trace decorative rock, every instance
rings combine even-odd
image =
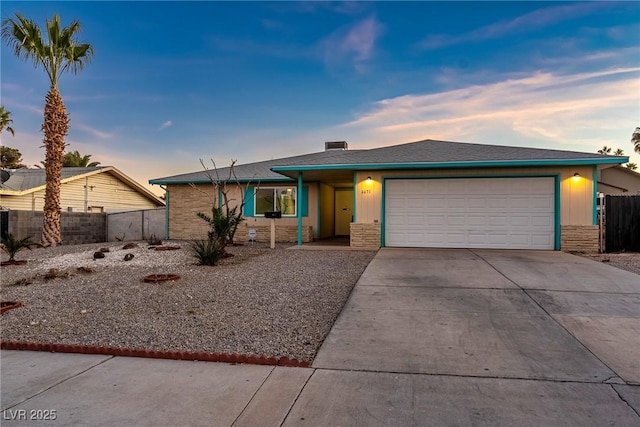
[[[123,249],[131,249],[136,248],[139,246],[135,243],[128,243],[123,246]]]
[[[130,253],[127,253],[124,257],[124,261],[129,261],[133,259],[134,258],[134,254]]]
[[[111,251],[110,250],[110,249],[105,247],[104,248],[100,248],[99,251],[100,252],[106,253]]]
[[[99,252],[94,252],[93,257],[95,259],[105,258],[105,256],[103,252],[97,251]]]

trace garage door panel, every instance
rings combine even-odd
[[[555,186],[553,178],[473,178],[451,179],[439,179],[387,180],[386,185],[385,210],[385,243],[389,246],[461,247],[488,248],[553,249],[555,226]]]

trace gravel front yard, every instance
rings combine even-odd
[[[196,266],[186,242],[171,241],[164,244],[180,245],[182,249],[170,251],[156,251],[148,248],[146,242],[138,242],[138,248],[125,250],[122,243],[79,245],[20,252],[16,258],[29,260],[27,265],[1,267],[1,301],[22,301],[25,306],[7,311],[0,319],[3,340],[119,347],[153,350],[222,352],[294,358],[311,362],[350,294],[354,285],[374,255],[375,251],[289,250],[283,245],[273,250],[259,244],[228,248],[234,257],[225,259],[216,267]],[[178,274],[182,277],[175,282],[145,283],[140,280],[149,274]],[[105,259],[93,260],[93,253],[101,247],[110,248]],[[53,267],[64,277],[49,279],[44,277]],[[131,262],[122,260],[127,252],[135,255]],[[87,267],[95,272],[80,272],[77,267]]]
[[[640,253],[616,253],[594,254],[587,254],[577,253],[575,254],[592,260],[606,263],[617,268],[635,273],[640,275]]]

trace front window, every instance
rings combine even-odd
[[[296,216],[296,187],[276,187],[274,188],[260,188],[255,190],[255,216],[262,216],[265,212],[276,211],[281,211],[283,216]]]

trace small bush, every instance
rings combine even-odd
[[[5,252],[9,255],[9,261],[14,261],[15,255],[19,252],[25,249],[31,250],[32,247],[44,247],[40,244],[32,241],[30,236],[23,239],[16,239],[10,232],[6,236],[0,239],[0,249]]]
[[[215,266],[225,253],[225,247],[224,243],[221,244],[220,240],[209,239],[207,240],[198,240],[192,241],[190,246],[194,256],[197,260],[199,265]]]

